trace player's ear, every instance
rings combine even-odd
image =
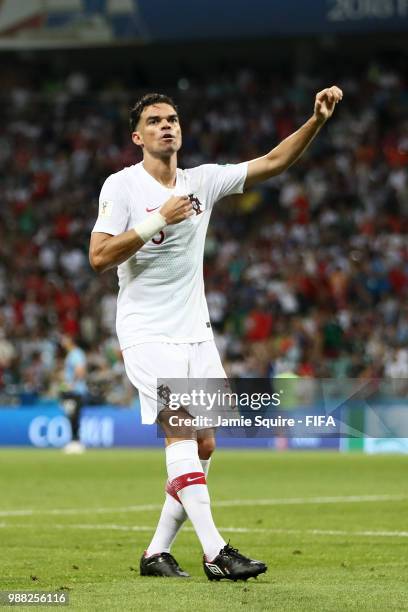
[[[141,135],[140,132],[136,131],[132,133],[132,140],[134,144],[139,146],[143,146],[143,140]]]

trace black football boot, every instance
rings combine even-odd
[[[189,578],[190,576],[188,573],[181,569],[174,557],[170,553],[164,552],[162,553],[156,554],[149,557],[142,556],[140,562],[140,575],[143,576],[169,577],[184,578]]]
[[[236,549],[227,544],[212,561],[208,561],[204,555],[203,562],[204,570],[209,580],[217,580],[226,579],[235,581],[240,580],[246,580],[252,577],[256,578],[258,575],[267,571],[267,566],[262,562],[257,560],[253,560],[243,555]]]

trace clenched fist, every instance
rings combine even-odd
[[[336,86],[332,86],[321,91],[317,93],[315,100],[314,111],[315,116],[320,122],[324,122],[331,117],[334,111],[336,104],[341,101],[343,97],[343,93],[341,89]]]
[[[186,219],[194,214],[192,203],[188,196],[172,196],[159,210],[160,214],[164,217],[168,225],[176,224]]]

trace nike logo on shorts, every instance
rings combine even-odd
[[[161,205],[157,206],[153,208],[147,208],[145,209],[148,213],[153,211],[161,207],[159,206]]]

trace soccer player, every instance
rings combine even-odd
[[[86,380],[87,366],[86,354],[76,343],[72,336],[65,334],[60,338],[60,343],[66,354],[64,362],[64,390],[61,395],[62,404],[65,411],[71,422],[72,434],[72,441],[64,447],[65,454],[79,454],[84,452],[85,448],[80,441],[79,434],[79,430],[81,410],[84,400],[88,394],[88,389]]]
[[[336,85],[319,92],[316,96],[313,115],[302,127],[265,155],[251,161],[227,166],[208,164],[185,170],[177,168],[177,154],[181,146],[182,136],[177,108],[171,98],[161,94],[148,94],[139,100],[130,113],[130,124],[133,143],[142,148],[143,161],[109,176],[101,189],[98,218],[92,233],[90,248],[90,263],[98,273],[118,266],[119,288],[117,315],[117,331],[128,377],[139,392],[143,423],[159,423],[166,436],[166,461],[168,478],[165,501],[155,534],[141,560],[141,575],[187,577],[170,552],[173,541],[184,520],[189,516],[204,551],[203,569],[210,580],[228,579],[233,580],[255,577],[268,569],[263,562],[248,558],[226,543],[213,522],[206,480],[215,443],[213,430],[196,430],[187,426],[176,431],[170,424],[169,415],[187,414],[183,406],[175,413],[158,400],[157,380],[161,378],[226,378],[213,338],[204,291],[203,272],[203,254],[205,237],[213,205],[224,196],[236,194],[289,168],[303,153],[342,99],[342,92]]]

